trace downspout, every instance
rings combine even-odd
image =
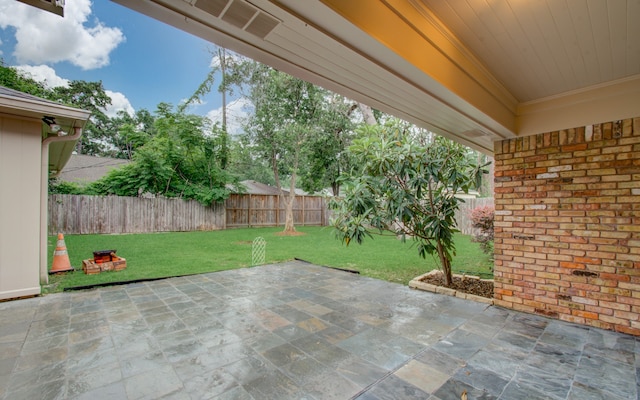
[[[74,133],[71,135],[62,135],[59,133],[55,136],[49,136],[42,140],[41,153],[41,186],[40,219],[40,281],[41,285],[48,284],[47,241],[48,219],[48,180],[49,176],[48,172],[49,146],[52,142],[73,141],[78,140],[82,134],[82,128],[74,127]]]

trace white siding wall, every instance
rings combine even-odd
[[[0,114],[0,299],[27,296],[40,293],[39,274],[40,228],[39,223],[40,193],[41,123],[36,120],[15,119]]]

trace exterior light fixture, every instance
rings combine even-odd
[[[61,135],[60,133],[61,127],[60,125],[56,123],[55,118],[50,116],[43,116],[42,121],[48,126],[51,133]]]

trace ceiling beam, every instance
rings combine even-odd
[[[517,120],[517,132],[519,136],[523,136],[584,126],[636,117],[640,116],[640,74],[604,84],[578,90],[560,95],[524,103],[518,105]]]
[[[516,113],[517,101],[483,66],[461,42],[427,9],[418,3],[407,0],[319,0],[324,4],[385,46],[422,72],[423,76],[413,79],[415,84],[445,104],[457,110],[460,114],[477,121],[495,134],[496,138],[513,136],[516,129]],[[402,76],[408,73],[397,68],[393,70]]]

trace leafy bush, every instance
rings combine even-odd
[[[136,149],[129,164],[111,171],[101,179],[88,185],[86,194],[103,195],[136,196],[146,193],[156,196],[173,197],[196,200],[205,206],[222,201],[230,195],[230,191],[227,187],[228,183],[236,183],[236,179],[220,166],[225,155],[218,137],[213,137],[205,133],[206,122],[202,116],[190,115],[180,112],[173,112],[170,105],[162,102],[158,107],[155,123],[156,134]]]
[[[479,206],[470,211],[470,217],[472,221],[472,226],[479,230],[474,236],[473,241],[480,243],[481,250],[488,255],[493,253],[494,229],[494,217],[495,211],[493,206]]]
[[[363,126],[358,129],[359,138],[348,148],[358,168],[343,176],[345,187],[343,197],[332,199],[333,223],[338,238],[348,245],[352,239],[359,243],[378,229],[382,233],[389,231],[404,238],[408,235],[416,241],[419,254],[424,258],[428,255],[437,256],[444,274],[446,286],[450,286],[452,280],[451,263],[456,251],[453,239],[455,228],[455,213],[461,201],[454,195],[460,191],[467,193],[473,187],[477,177],[483,173],[483,166],[475,165],[468,156],[468,149],[443,137],[430,138],[414,134],[398,121],[390,121],[387,125]]]
[[[58,178],[50,178],[49,181],[48,190],[49,194],[71,194],[76,195],[81,194],[85,194],[85,188],[81,185],[77,183],[71,182],[67,182],[63,181]]]

